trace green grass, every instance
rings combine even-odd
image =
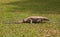
[[[60,37],[60,0],[0,0],[0,37]],[[15,21],[23,19],[29,16],[35,16],[33,15],[38,16],[44,16],[49,18],[50,20],[50,22],[45,23],[41,23],[33,24],[35,23],[31,24],[27,23],[17,24],[4,24],[4,22],[15,22]]]

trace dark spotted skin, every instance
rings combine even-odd
[[[35,18],[31,18],[33,24],[34,23],[38,23],[42,21],[41,19],[37,18],[33,19]]]
[[[39,23],[43,21],[50,21],[48,19],[42,18],[30,18],[25,21],[23,19],[23,23],[30,23],[32,19],[32,23]],[[31,19],[31,20],[30,21],[30,19]]]
[[[49,21],[49,19],[44,17],[28,17],[30,18],[25,18],[25,19],[14,22],[11,23],[15,24],[26,23],[42,23],[44,21]],[[9,22],[5,23],[8,24],[12,24]]]

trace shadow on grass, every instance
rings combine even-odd
[[[6,5],[7,5],[9,6],[7,9],[8,12],[11,12],[9,11],[13,12],[17,12],[20,11],[18,12],[25,11],[29,11],[35,13],[54,13],[52,14],[57,13],[57,14],[60,13],[60,0],[28,0],[26,1],[18,1],[7,3],[3,4]],[[12,5],[13,6],[10,6],[8,5]]]

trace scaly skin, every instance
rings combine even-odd
[[[45,17],[37,16],[31,16],[22,20],[16,21],[17,22],[7,23],[8,24],[15,24],[26,23],[42,23],[44,21],[49,21],[49,19]]]

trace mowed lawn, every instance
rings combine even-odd
[[[60,37],[60,0],[0,0],[0,37]],[[27,17],[29,17],[30,16],[43,16],[49,18],[50,21],[45,23],[39,23],[33,24],[35,23],[31,24],[27,23],[17,24],[4,24],[5,22],[9,23],[7,22],[15,22],[19,20],[21,20]]]

